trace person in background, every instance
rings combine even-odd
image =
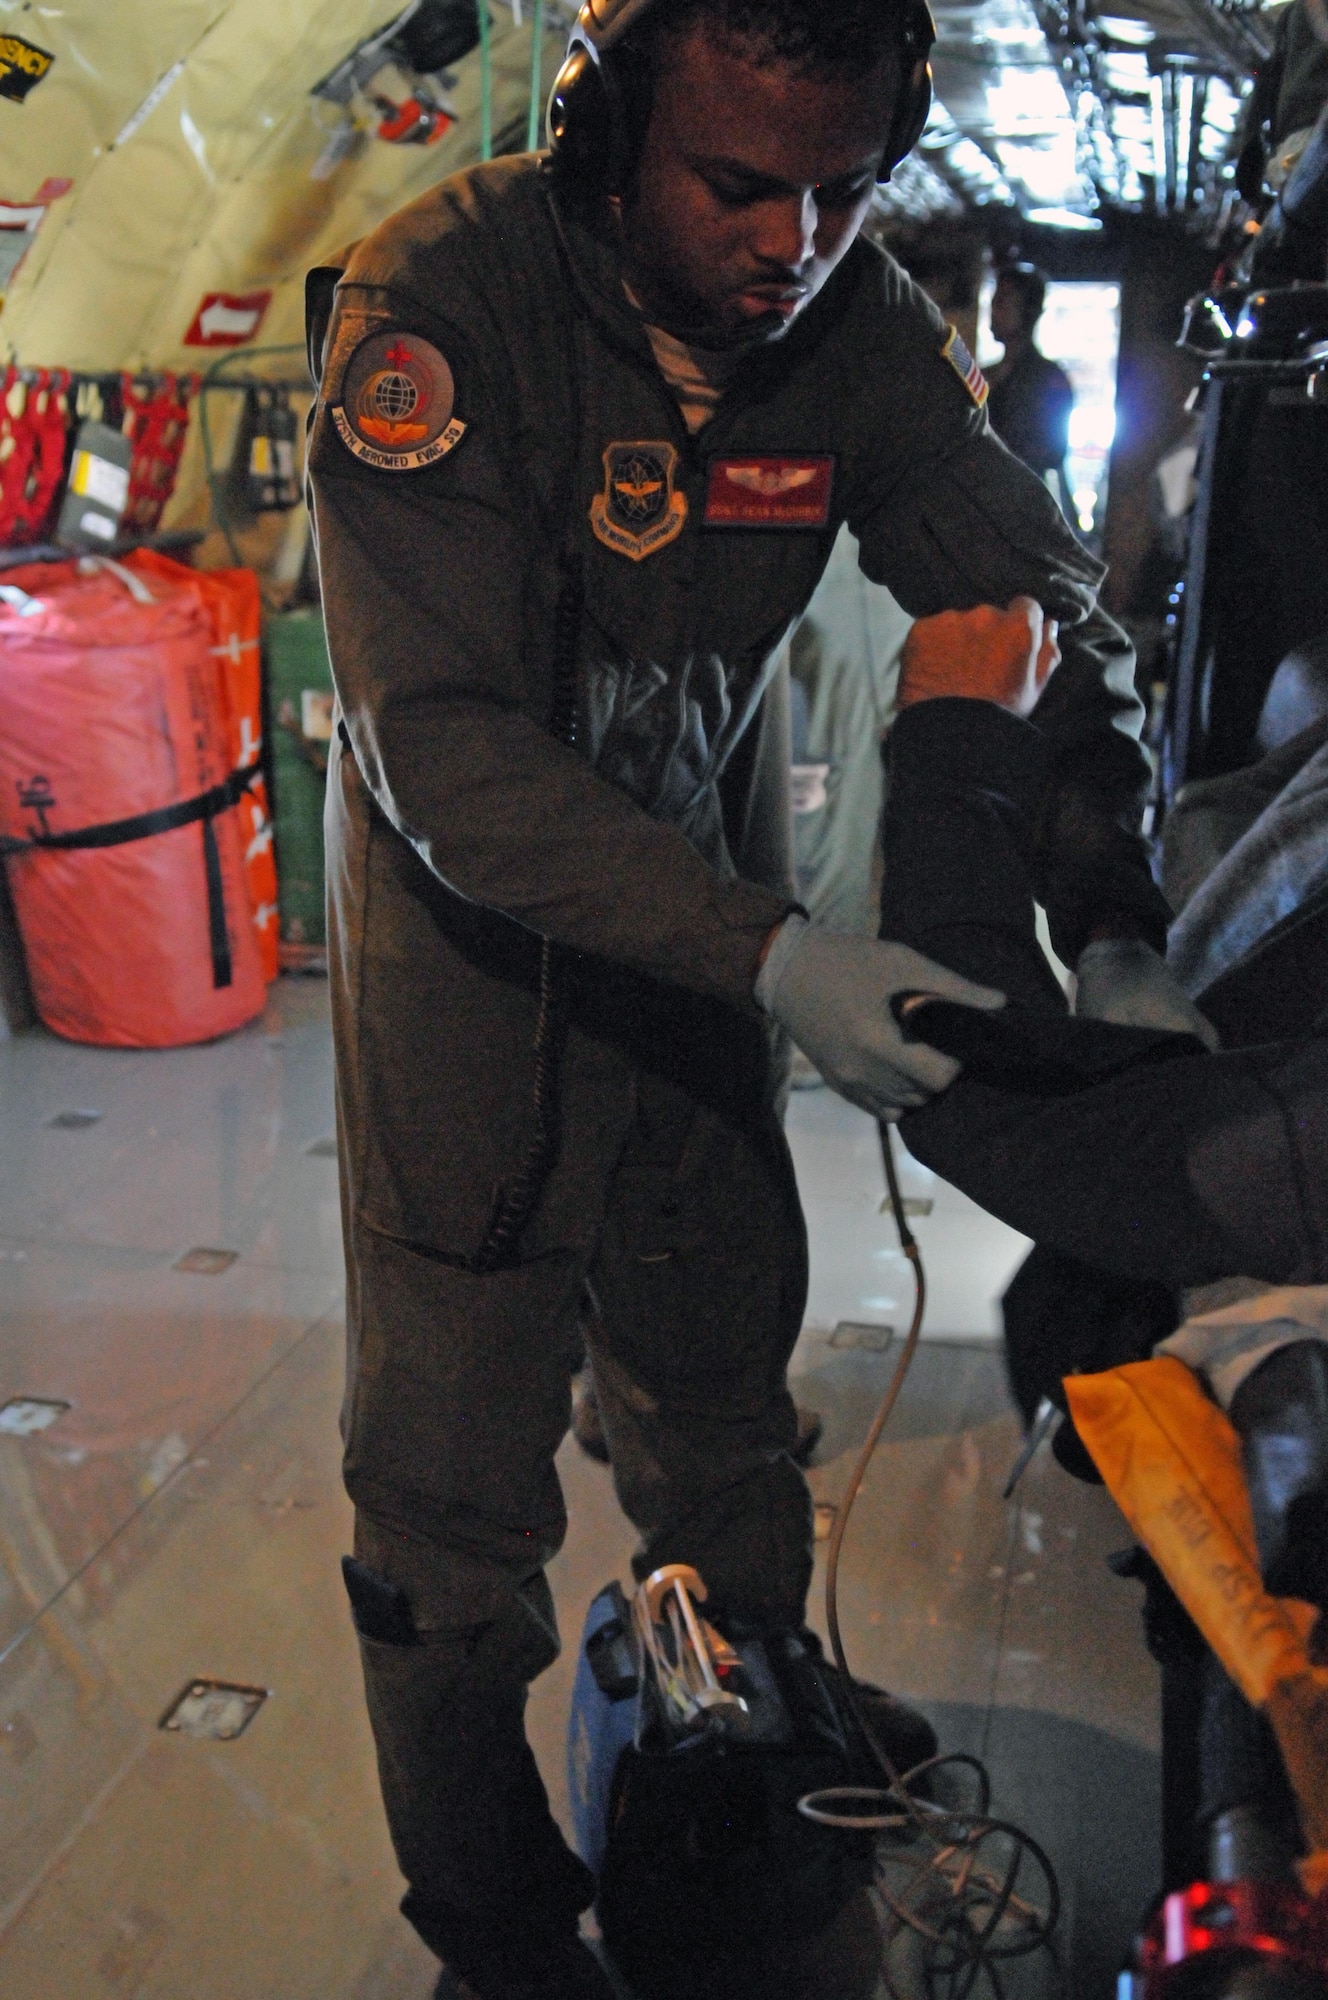
[[[874,936],[878,922],[877,834],[883,799],[882,738],[893,716],[900,652],[913,622],[886,587],[872,583],[861,571],[856,541],[847,528],[841,530],[818,588],[789,638],[793,748],[794,865],[798,895],[813,921],[842,932]]]
[[[988,372],[990,387],[988,414],[992,427],[1012,452],[1049,483],[1066,513],[1068,488],[1064,468],[1069,443],[1068,430],[1075,395],[1066,372],[1040,352],[1033,337],[1043,311],[1047,282],[1044,274],[1030,263],[1017,263],[1000,270],[991,306],[991,331],[1004,348],[1003,359]]]

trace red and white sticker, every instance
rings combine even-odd
[[[194,347],[236,347],[251,341],[258,332],[272,298],[270,289],[244,295],[234,295],[218,292],[205,295],[184,337],[184,345]]]
[[[73,183],[69,179],[47,178],[28,203],[0,202],[0,294],[7,290],[22,263],[45,216],[48,206],[68,192]]]
[[[828,523],[835,461],[831,455],[807,456],[756,456],[712,460],[708,469],[704,525],[755,528],[820,528]]]

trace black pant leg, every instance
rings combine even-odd
[[[1043,783],[1044,751],[1036,730],[990,704],[958,699],[926,702],[906,711],[893,726],[888,745],[889,784],[882,832],[884,856],[880,936],[908,944],[970,978],[1004,991],[1011,1002],[1041,1014],[1064,1015],[1067,1003],[1037,940],[1033,877],[1032,833]]]

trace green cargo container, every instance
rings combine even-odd
[[[323,819],[333,686],[322,614],[311,607],[269,617],[264,629],[274,792],[273,806],[282,944],[294,947],[323,946],[326,942]]]

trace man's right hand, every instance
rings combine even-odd
[[[957,697],[987,700],[1022,718],[1029,716],[1060,657],[1057,621],[1046,618],[1033,597],[1016,597],[1005,611],[988,604],[966,611],[948,611],[915,621],[903,648],[897,702],[900,710],[926,699]]]
[[[916,991],[977,1008],[996,1011],[1006,1003],[1003,993],[972,983],[908,947],[815,928],[799,915],[789,916],[771,941],[755,985],[756,998],[765,1011],[783,1026],[833,1089],[877,1118],[894,1120],[954,1082],[960,1063],[922,1043],[904,1041],[889,1006],[896,994]]]

